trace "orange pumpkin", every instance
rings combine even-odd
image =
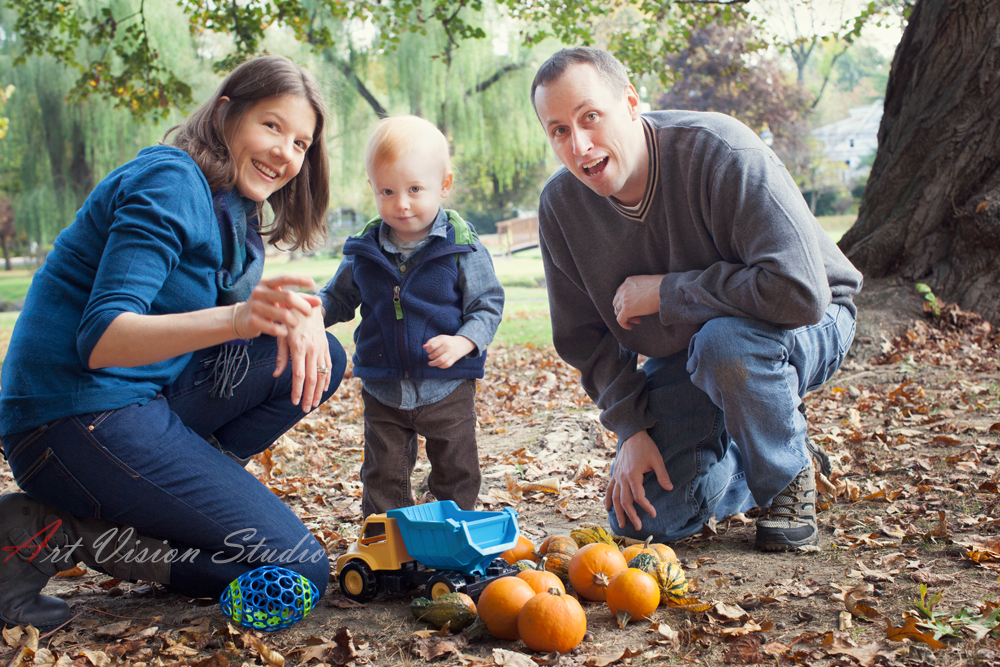
[[[548,557],[543,557],[542,560],[535,569],[525,570],[520,572],[515,576],[527,582],[537,594],[548,590],[552,588],[556,588],[565,593],[565,588],[558,575],[545,569],[545,564]]]
[[[606,601],[606,588],[612,577],[627,568],[627,563],[617,547],[603,543],[593,543],[580,548],[574,555],[569,563],[568,572],[569,581],[579,595],[589,600]]]
[[[480,595],[478,607],[479,616],[490,633],[496,638],[515,640],[519,638],[518,625],[518,616],[523,606],[535,595],[535,591],[524,580],[509,576],[499,578],[489,583]]]
[[[656,579],[651,575],[636,568],[628,568],[613,576],[607,588],[607,603],[612,612],[617,616],[620,612],[624,612],[634,619],[646,619],[655,611],[660,601],[660,590]]]
[[[579,645],[586,633],[587,625],[586,616],[579,602],[568,594],[562,593],[556,588],[533,596],[524,606],[518,618],[518,631],[523,642],[533,650],[543,652],[557,651],[563,653],[571,650]]]
[[[659,557],[650,547],[652,536],[651,536],[646,539],[644,543],[638,544],[633,544],[624,548],[622,553],[627,562],[630,562],[633,558],[641,553],[650,553]]]
[[[538,558],[535,554],[535,545],[523,535],[519,535],[517,543],[515,546],[503,552],[500,556],[512,566],[520,560],[530,560],[534,562],[538,562]]]
[[[649,548],[656,552],[662,562],[667,563],[671,562],[675,563],[679,562],[675,552],[671,547],[661,543],[653,543],[648,546]]]
[[[557,535],[548,537],[542,544],[539,549],[540,555],[547,555],[551,553],[560,553],[572,556],[579,548],[576,542],[572,537]]]
[[[653,536],[649,536],[643,544],[634,544],[627,547],[623,550],[623,555],[628,563],[636,556],[642,553],[649,553],[655,556],[662,562],[678,562],[676,555],[672,548],[666,545],[658,543],[651,543]]]

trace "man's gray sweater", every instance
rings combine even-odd
[[[787,330],[817,323],[832,301],[856,311],[851,298],[861,287],[862,277],[817,223],[784,166],[748,127],[726,115],[711,113],[668,111],[645,114],[647,146],[650,153],[650,179],[644,199],[636,210],[626,209],[612,199],[599,196],[563,168],[546,183],[539,204],[540,241],[549,295],[554,344],[561,357],[581,372],[583,387],[602,410],[602,422],[622,440],[656,423],[646,406],[645,375],[636,368],[637,354],[662,358],[686,349],[692,336],[710,319],[729,316],[753,318]],[[632,275],[666,274],[661,283],[659,317],[649,315],[628,331],[616,322],[613,301],[618,286]]]

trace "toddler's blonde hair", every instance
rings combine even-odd
[[[369,136],[365,154],[366,171],[370,178],[375,168],[383,164],[395,162],[418,145],[438,153],[444,164],[446,174],[452,171],[448,144],[447,140],[437,127],[425,119],[412,115],[400,115],[384,118],[378,122]]]

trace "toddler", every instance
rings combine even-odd
[[[364,516],[414,504],[410,480],[416,462],[418,433],[426,438],[426,452],[432,467],[428,489],[439,500],[454,500],[462,510],[474,510],[481,481],[475,433],[475,379],[483,377],[486,352],[501,320],[504,296],[489,255],[470,224],[453,211],[441,208],[454,183],[446,137],[431,123],[416,116],[396,116],[381,120],[372,132],[366,148],[366,170],[379,215],[343,246],[344,257],[335,275],[319,294],[325,308],[325,325],[351,320],[360,304],[362,321],[355,331],[354,375],[362,379],[364,410],[364,461],[360,473],[363,484],[362,511]]]

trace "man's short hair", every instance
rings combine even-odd
[[[588,64],[595,68],[600,78],[613,90],[620,91],[623,95],[625,89],[630,83],[627,69],[615,56],[604,50],[588,47],[572,47],[560,50],[548,58],[537,71],[531,87],[530,97],[533,108],[535,104],[535,94],[537,87],[546,85],[558,79],[571,67],[578,64]]]
[[[377,166],[395,162],[417,146],[424,147],[439,154],[445,166],[446,173],[451,170],[448,140],[437,127],[425,119],[411,115],[388,116],[378,122],[369,136],[365,156],[366,168],[370,177]]]

